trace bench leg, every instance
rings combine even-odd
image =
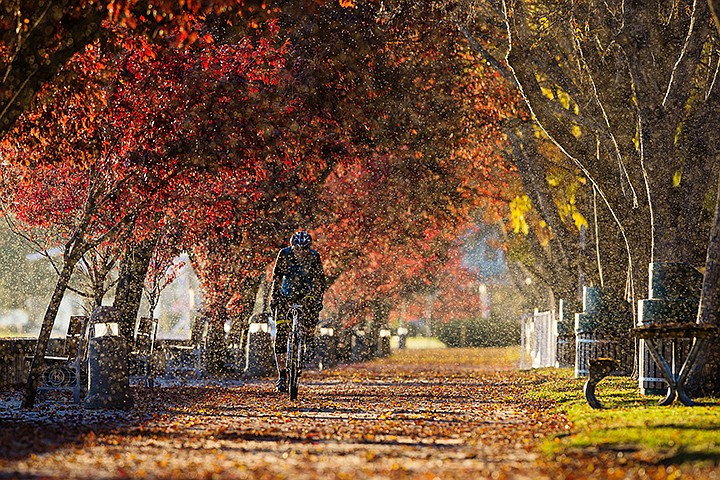
[[[602,404],[595,395],[595,387],[601,380],[619,368],[620,364],[618,360],[607,358],[600,358],[598,359],[591,359],[589,362],[589,372],[588,379],[583,388],[584,395],[588,403],[592,408],[597,409],[603,408]]]

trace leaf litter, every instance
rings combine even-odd
[[[524,394],[533,372],[517,372],[505,357],[489,355],[487,349],[402,350],[388,358],[319,372],[304,372],[298,402],[274,392],[273,379],[207,379],[181,382],[163,381],[154,389],[134,387],[135,407],[128,411],[87,410],[64,399],[49,399],[30,411],[20,410],[20,391],[3,391],[0,400],[0,478],[74,478],[310,479],[415,479],[478,478],[557,479],[594,478],[720,478],[713,468],[695,465],[667,466],[659,458],[644,458],[640,452],[567,452],[552,458],[539,452],[541,441],[572,432],[572,426],[552,402],[526,398]]]

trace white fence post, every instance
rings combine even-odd
[[[557,341],[558,335],[557,320],[554,311],[539,312],[536,308],[532,315],[527,314],[522,316],[521,329],[521,348],[520,369],[534,368],[558,367],[557,356]]]
[[[527,369],[532,368],[532,347],[533,343],[532,339],[534,335],[533,320],[533,314],[523,314],[521,317],[521,352],[519,369]]]

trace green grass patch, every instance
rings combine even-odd
[[[409,349],[427,349],[446,348],[446,345],[440,340],[436,337],[425,337],[417,336],[415,337],[408,337],[406,341],[406,347]]]
[[[19,333],[16,331],[12,330],[0,329],[0,338],[4,339],[27,338],[37,338],[37,335],[33,335],[28,333]]]
[[[582,389],[586,379],[574,379],[572,370],[564,369],[543,369],[526,372],[529,389],[528,398],[550,400],[556,402],[558,410],[566,414],[573,426],[570,432],[544,442],[543,449],[548,454],[558,454],[565,450],[581,449],[640,450],[670,458],[677,462],[705,460],[715,463],[720,462],[720,400],[715,398],[694,399],[701,404],[694,407],[687,407],[678,402],[668,406],[659,406],[660,396],[652,395],[646,396],[640,395],[637,380],[625,377],[608,377],[596,386],[596,396],[604,405],[603,409],[594,410],[586,403]]]

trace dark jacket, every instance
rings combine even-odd
[[[291,247],[285,247],[278,253],[273,270],[271,292],[271,305],[276,306],[281,302],[288,303],[299,302],[307,297],[310,303],[306,307],[322,310],[322,300],[326,287],[326,279],[319,253],[311,249],[307,258],[303,262],[293,254]]]

